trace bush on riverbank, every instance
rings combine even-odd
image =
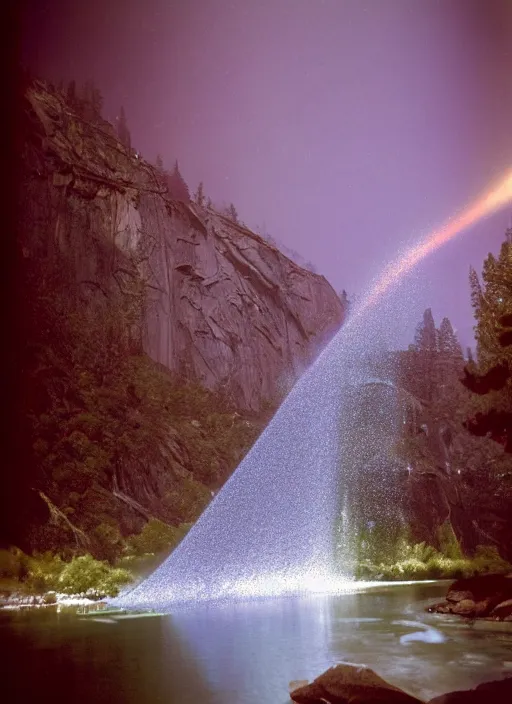
[[[497,549],[491,546],[479,546],[473,557],[450,557],[421,542],[402,551],[402,557],[393,563],[376,563],[369,560],[362,560],[356,565],[355,575],[357,579],[368,580],[399,581],[409,580],[454,579],[476,576],[480,574],[501,573],[512,571],[512,565],[499,556]]]
[[[0,551],[0,584],[3,590],[8,592],[19,591],[30,594],[41,594],[53,591],[71,595],[88,593],[93,598],[100,598],[117,595],[121,587],[133,581],[133,574],[127,569],[120,567],[114,567],[87,554],[73,557],[70,561],[65,561],[59,556],[49,552],[29,556],[16,548]]]

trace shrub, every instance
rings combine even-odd
[[[4,549],[0,550],[0,578],[18,580],[25,577],[28,569],[29,557],[17,548],[12,547],[8,550]]]
[[[84,555],[72,559],[63,569],[59,578],[59,587],[62,592],[68,594],[81,594],[92,590],[98,597],[109,596],[116,596],[120,588],[132,581],[132,574],[123,568],[112,568],[105,562],[96,560],[90,555]]]
[[[369,560],[364,560],[358,563],[355,570],[356,578],[365,580],[382,579],[391,581],[399,580],[454,579],[470,577],[479,574],[503,572],[512,571],[512,566],[501,558],[495,547],[485,546],[479,546],[473,558],[456,557],[460,552],[459,546],[448,540],[449,551],[452,556],[448,556],[437,551],[424,543],[409,545],[406,541],[402,541],[397,547],[397,554],[400,558],[393,562],[374,563]]]
[[[457,560],[463,558],[463,554],[461,548],[451,524],[449,521],[445,521],[437,530],[437,535],[441,554],[451,559]]]
[[[107,523],[101,523],[93,529],[92,534],[96,549],[95,554],[99,557],[107,560],[111,562],[119,555],[124,546],[124,542],[120,533],[118,526]]]
[[[129,551],[133,554],[139,556],[147,554],[156,554],[170,551],[179,543],[186,534],[192,525],[184,523],[177,527],[168,525],[156,519],[151,519],[146,523],[141,532],[137,535],[131,536],[127,541]]]
[[[25,582],[28,589],[34,592],[44,592],[50,590],[56,589],[59,583],[59,577],[65,564],[60,557],[49,552],[40,554],[36,554],[29,559],[29,570]]]
[[[481,545],[477,547],[473,560],[477,568],[479,573],[498,573],[512,571],[512,565],[502,558],[499,554],[496,547],[492,546],[485,546]]]

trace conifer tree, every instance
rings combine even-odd
[[[415,337],[415,344],[418,351],[425,352],[435,352],[438,348],[437,333],[431,309],[429,308],[424,311],[422,322],[417,325]]]
[[[237,223],[239,222],[238,218],[238,214],[236,209],[233,203],[231,203],[228,207],[226,211],[227,216],[234,222]]]
[[[472,369],[468,364],[465,369],[464,385],[480,397],[474,402],[474,413],[465,426],[475,435],[489,434],[493,439],[504,445],[507,452],[512,452],[512,229],[508,229],[498,257],[489,254],[484,263],[482,273],[482,284],[473,269],[470,273],[470,282],[473,308],[476,321],[475,332],[477,343],[477,370]]]
[[[418,391],[420,398],[429,402],[433,400],[436,389],[436,381],[435,374],[437,361],[438,341],[438,335],[432,313],[431,308],[425,310],[422,322],[418,324],[416,329],[414,347],[415,351],[414,360],[414,364],[415,372],[418,377]]]
[[[463,355],[461,347],[451,323],[448,318],[444,317],[439,328],[437,339],[438,339],[438,348],[440,353],[444,355],[451,356],[459,361],[462,360]]]
[[[204,193],[204,186],[202,180],[198,185],[194,198],[195,203],[200,206],[204,205],[205,198]]]
[[[445,388],[457,388],[458,382],[463,365],[463,356],[462,349],[449,319],[444,317],[437,333],[438,350],[436,381]]]
[[[131,149],[131,136],[127,126],[125,111],[123,106],[121,106],[119,115],[118,120],[117,130],[119,139],[128,151]]]
[[[184,202],[190,202],[190,194],[186,183],[179,169],[178,161],[176,159],[174,168],[172,172],[166,174],[166,179],[168,191],[171,198]]]
[[[156,167],[158,171],[163,172],[164,170],[164,165],[163,160],[160,154],[158,154],[156,158]]]
[[[96,87],[92,81],[87,81],[82,88],[81,101],[81,111],[84,118],[90,121],[94,121],[101,117],[101,113],[103,106],[103,98],[100,90]]]
[[[71,80],[68,85],[66,94],[67,100],[71,107],[74,107],[76,103],[77,98],[76,91],[76,82],[73,80]]]

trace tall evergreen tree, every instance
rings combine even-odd
[[[437,334],[438,351],[435,377],[437,382],[445,388],[458,387],[458,380],[460,376],[464,361],[461,345],[460,344],[449,319],[445,317],[442,321]]]
[[[127,124],[126,118],[125,111],[123,106],[121,106],[119,116],[117,122],[117,130],[119,139],[128,151],[131,149],[131,136]]]
[[[461,347],[451,323],[448,318],[444,317],[442,321],[437,335],[439,352],[444,355],[453,357],[460,361],[461,361],[463,356]]]
[[[425,352],[435,352],[438,348],[437,333],[431,309],[429,308],[424,311],[422,322],[416,327],[415,341],[415,345],[418,351]]]
[[[81,92],[81,111],[84,118],[90,121],[94,121],[101,117],[101,114],[103,106],[103,98],[100,90],[96,87],[92,81],[87,81],[84,85]]]
[[[415,352],[412,362],[416,373],[418,377],[418,394],[421,399],[428,402],[432,401],[435,395],[437,380],[435,374],[437,367],[438,335],[432,313],[431,308],[425,310],[422,321],[416,328],[414,348]]]
[[[468,430],[477,435],[490,434],[493,439],[504,445],[508,452],[512,452],[512,229],[508,229],[498,257],[489,254],[484,263],[482,273],[482,284],[473,269],[470,273],[470,281],[472,300],[476,322],[475,331],[477,342],[477,371],[466,366],[464,383],[469,389],[480,396],[474,403],[474,414],[467,424]]]
[[[158,154],[156,158],[156,166],[157,170],[163,172],[164,170],[164,165],[163,160],[160,154]]]
[[[68,103],[69,103],[71,107],[74,107],[76,103],[77,98],[76,87],[76,83],[73,79],[72,81],[70,81],[67,87],[67,95],[66,95]]]
[[[239,222],[237,210],[232,202],[228,207],[226,211],[227,216],[234,222],[237,223]]]
[[[197,205],[202,206],[204,205],[205,198],[204,193],[204,186],[202,180],[198,185],[196,192],[194,196],[194,200]]]
[[[173,171],[169,174],[166,174],[166,179],[168,191],[171,198],[187,203],[190,202],[190,194],[186,183],[179,169],[178,161],[176,159]]]

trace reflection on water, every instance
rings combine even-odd
[[[290,680],[311,679],[340,660],[367,664],[387,680],[426,700],[445,691],[468,688],[481,682],[510,675],[512,660],[512,633],[492,633],[448,617],[424,613],[425,601],[444,595],[446,585],[432,584],[384,588],[363,593],[332,597],[288,598],[210,605],[180,610],[165,617],[119,619],[115,614],[83,617],[46,611],[3,614],[0,622],[2,638],[8,638],[7,663],[15,694],[9,701],[24,701],[33,696],[58,702],[130,703],[205,704],[279,704],[288,701],[287,688]]]

